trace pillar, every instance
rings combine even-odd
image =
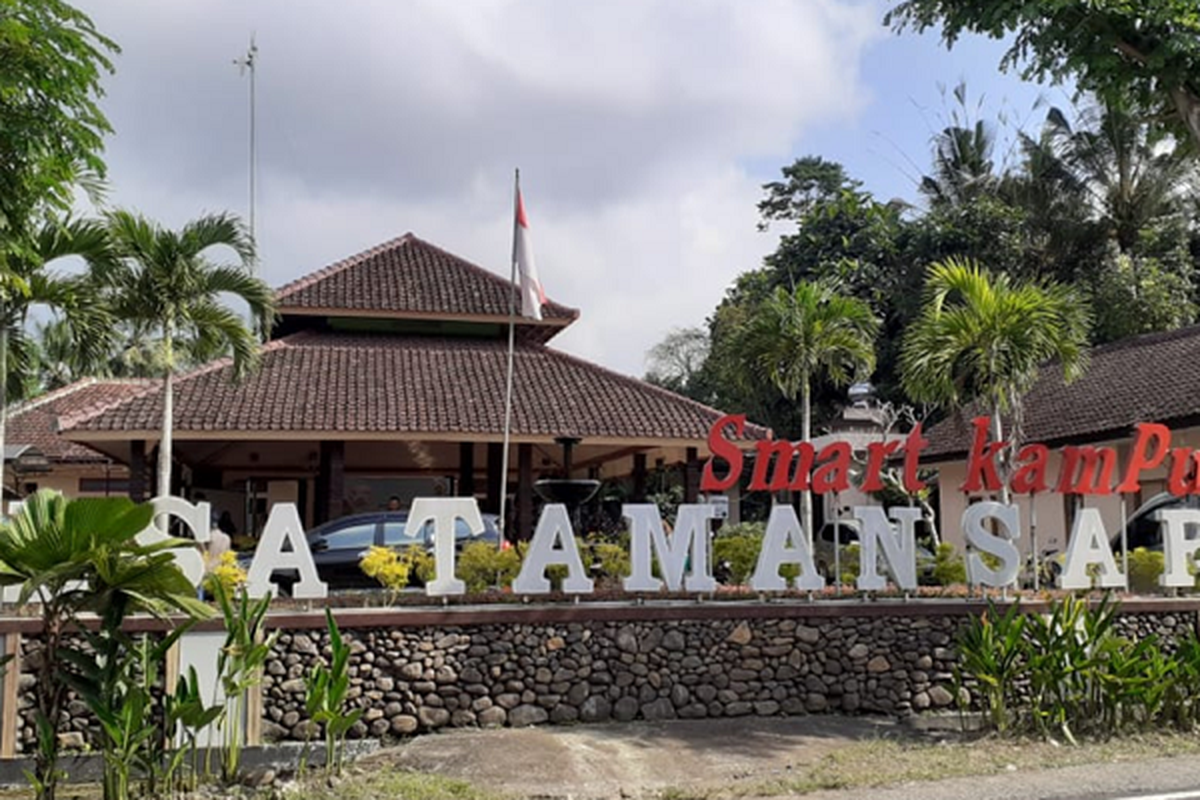
[[[132,440],[129,467],[130,474],[129,481],[129,495],[131,500],[138,503],[144,502],[147,498],[148,491],[145,440]]]
[[[526,541],[532,538],[533,524],[533,471],[532,467],[533,455],[531,444],[525,443],[518,446],[518,476],[516,509],[517,513],[514,532],[517,539]]]
[[[487,447],[487,476],[486,497],[484,511],[488,513],[498,513],[500,508],[500,501],[501,493],[504,489],[505,477],[501,475],[503,452],[503,445],[499,443],[489,443]]]
[[[457,495],[461,497],[473,497],[475,492],[474,468],[475,470],[474,455],[475,448],[473,442],[461,442],[459,449],[459,464],[458,487]]]
[[[647,467],[647,458],[645,453],[638,453],[633,456],[633,469],[632,478],[633,482],[632,493],[632,501],[636,503],[644,503],[646,499]]]
[[[342,516],[342,506],[345,495],[345,443],[341,441],[322,441],[320,445],[319,470],[317,481],[316,515],[318,524]]]
[[[684,502],[688,504],[697,503],[699,494],[700,473],[697,448],[689,447],[686,451],[686,459],[684,467]]]

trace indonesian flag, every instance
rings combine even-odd
[[[519,186],[516,191],[516,211],[514,235],[514,259],[519,272],[521,307],[521,315],[538,320],[542,320],[542,306],[547,302],[545,294],[538,277],[533,251],[529,239],[529,227]]]

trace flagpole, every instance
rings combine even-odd
[[[517,284],[518,255],[517,250],[517,234],[519,199],[519,167],[515,170],[514,185],[513,243],[510,278],[508,344],[503,438],[500,483],[500,505],[498,526],[500,531],[499,549],[503,549],[508,534],[506,514],[507,508],[507,484],[510,444],[514,365]]]

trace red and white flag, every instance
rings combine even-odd
[[[536,265],[529,237],[529,227],[519,186],[516,190],[516,207],[514,237],[514,252],[513,257],[518,269],[519,277],[522,316],[542,320],[542,307],[547,301],[537,273]]]

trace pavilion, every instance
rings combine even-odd
[[[484,512],[499,510],[501,492],[510,492],[516,535],[529,535],[533,519],[535,481],[543,477],[620,479],[630,500],[644,498],[653,468],[683,467],[685,500],[695,500],[708,429],[722,412],[551,348],[546,344],[580,316],[578,311],[549,302],[540,321],[517,316],[509,474],[501,475],[507,347],[511,282],[409,233],[294,281],[276,291],[280,316],[255,373],[237,384],[229,359],[218,360],[176,378],[174,393],[175,492],[206,497],[217,509],[230,511],[240,531],[255,533],[273,502],[296,502],[308,526],[352,512],[378,509],[393,495],[403,500],[439,493],[479,497]],[[58,418],[61,437],[88,447],[129,468],[129,494],[136,500],[155,495],[153,458],[162,420],[162,384],[156,380],[103,404],[69,411]],[[750,425],[747,438],[765,438],[770,432]]]

